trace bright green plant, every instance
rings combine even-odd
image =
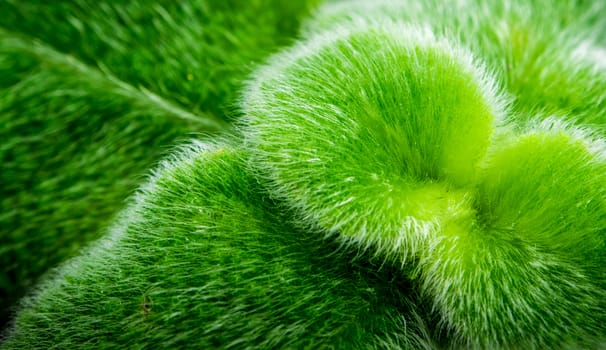
[[[213,114],[227,121],[234,117],[236,106],[234,99],[244,78],[261,59],[281,45],[289,43],[297,32],[299,20],[320,0],[302,0],[291,2],[275,0],[208,0],[182,1],[162,0],[153,2],[110,0],[97,1],[85,0],[50,2],[35,0],[8,0],[0,2],[0,27],[39,39],[65,54],[74,56],[86,64],[101,67],[119,79],[136,87],[141,87],[174,102],[190,112],[199,115]]]
[[[406,278],[391,268],[379,268],[380,260],[373,264],[350,249],[342,248],[333,240],[322,240],[322,233],[296,228],[285,209],[270,199],[246,168],[243,152],[226,145],[211,146],[194,143],[163,164],[108,235],[85,253],[64,266],[57,277],[42,285],[40,293],[18,317],[15,331],[3,348],[61,348],[90,347],[111,349],[124,347],[143,348],[319,348],[330,345],[340,348],[385,348],[396,347],[429,348],[431,341],[416,308],[403,292],[410,288]]]
[[[96,347],[171,348],[487,348],[491,349],[602,348],[606,343],[606,144],[605,135],[606,68],[600,60],[605,50],[603,4],[578,1],[560,2],[549,7],[548,1],[489,3],[472,0],[414,2],[387,0],[374,2],[346,1],[325,4],[304,26],[299,42],[268,59],[245,83],[239,103],[243,115],[235,135],[211,142],[192,141],[159,166],[103,238],[61,267],[24,301],[2,348]]]
[[[320,34],[273,58],[265,69],[260,69],[244,95],[245,137],[253,153],[252,162],[275,195],[286,200],[304,218],[351,244],[369,250],[386,260],[406,267],[403,273],[414,276],[422,293],[428,296],[446,330],[465,347],[496,348],[500,347],[541,348],[592,343],[604,335],[606,318],[606,148],[603,140],[551,118],[520,129],[504,123],[504,99],[495,92],[494,83],[470,54],[420,29],[383,20],[380,24],[332,26],[331,36]]]
[[[0,195],[2,206],[0,217],[0,329],[5,322],[14,303],[44,272],[75,252],[87,242],[97,237],[135,189],[148,169],[175,144],[195,134],[203,137],[221,132],[233,116],[235,92],[250,70],[268,53],[294,36],[299,18],[310,8],[314,1],[304,1],[289,5],[276,1],[227,1],[157,2],[152,5],[145,1],[82,1],[60,2],[14,1],[0,1],[0,158],[2,165],[0,176]]]
[[[359,23],[387,18],[419,26],[430,27],[434,33],[454,44],[458,43],[470,49],[488,68],[499,84],[506,88],[518,121],[547,117],[554,114],[573,123],[591,124],[605,132],[606,102],[602,97],[606,86],[606,73],[604,69],[606,40],[606,2],[566,0],[559,1],[543,0],[527,1],[523,0],[501,1],[461,0],[450,1],[434,0],[415,1],[387,0],[368,1],[362,0],[330,2],[319,11],[316,17],[305,25],[305,33],[323,32],[336,24],[354,20]]]

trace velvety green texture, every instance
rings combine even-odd
[[[110,0],[97,1],[85,0],[54,2],[31,0],[8,0],[0,2],[0,26],[38,38],[66,54],[75,56],[88,65],[101,65],[119,79],[135,86],[142,87],[177,103],[189,111],[197,114],[210,113],[226,120],[232,119],[235,109],[234,98],[243,79],[261,59],[281,45],[289,42],[297,34],[299,21],[318,0],[304,0],[288,2],[276,0],[231,0],[213,1],[205,0],[183,1],[162,0],[154,2]]]
[[[603,349],[606,345],[606,35],[605,3],[584,1],[482,1],[330,0],[304,23],[301,39],[256,67],[220,49],[234,30],[231,26],[236,2],[169,4],[86,4],[76,1],[55,6],[7,1],[0,5],[14,12],[0,20],[54,44],[58,50],[12,34],[6,36],[6,85],[20,96],[36,86],[26,105],[40,98],[57,98],[39,108],[59,105],[61,113],[80,118],[89,109],[106,118],[105,106],[122,103],[134,113],[167,114],[172,128],[217,130],[235,115],[243,114],[234,136],[204,143],[191,141],[160,164],[100,240],[57,269],[24,299],[1,348],[139,348],[536,349]],[[85,159],[101,165],[98,155],[119,141],[111,139],[87,147],[87,137],[105,131],[106,127],[84,129],[68,142],[49,141],[49,147],[70,150],[68,166],[81,176],[88,170],[71,159]],[[254,11],[262,3],[252,2],[243,7],[242,25],[270,22],[275,38],[290,35],[280,23],[287,18]],[[205,68],[225,72],[225,81],[212,74],[195,89],[188,86],[200,76],[187,65],[198,62],[204,50],[222,54]],[[272,39],[243,29],[238,53],[262,56],[276,46],[253,45]],[[224,25],[210,26],[204,48],[189,40],[200,24],[191,13]],[[56,31],[32,29],[48,26],[28,18],[28,12],[64,19]],[[91,46],[65,56],[71,35],[86,37]],[[24,83],[23,74],[41,74],[54,85]],[[54,119],[35,135],[64,128],[66,117]],[[101,84],[105,93],[81,98],[91,85]],[[66,68],[54,68],[54,79],[46,78],[53,56]],[[177,27],[185,31],[182,46],[172,39]],[[299,13],[307,6],[297,2],[282,9]],[[133,132],[132,122],[116,123],[118,131]],[[172,68],[156,74],[154,59]],[[163,34],[150,41],[141,27]],[[81,70],[87,75],[104,79],[72,79]],[[153,131],[154,141],[173,134]],[[61,213],[71,200],[56,204]],[[19,104],[7,108],[8,114],[19,110]],[[31,159],[32,151],[16,153]],[[53,182],[57,172],[40,183]]]
[[[280,194],[293,200],[323,226],[346,233],[361,232],[368,240],[361,243],[377,243],[388,252],[406,248],[402,235],[407,226],[424,231],[422,220],[429,221],[443,209],[442,204],[431,197],[451,196],[454,201],[463,195],[456,192],[447,193],[453,187],[469,185],[477,175],[477,168],[487,149],[498,114],[503,114],[493,88],[485,79],[483,72],[473,67],[470,55],[434,38],[429,32],[392,23],[381,23],[374,26],[353,26],[334,28],[328,40],[326,35],[315,37],[276,57],[265,68],[258,71],[256,79],[245,93],[244,104],[246,119],[245,134],[262,172],[266,172]],[[367,193],[375,193],[378,197],[366,203]],[[376,218],[373,225],[366,225],[368,216]],[[417,222],[407,221],[409,217],[417,218]],[[335,205],[326,206],[328,200]]]
[[[395,269],[375,263],[354,250],[341,247],[332,239],[323,239],[321,234],[296,228],[286,210],[268,198],[255,178],[247,173],[241,152],[224,145],[211,146],[194,143],[162,165],[115,224],[110,234],[63,267],[55,278],[43,284],[37,298],[25,301],[27,308],[18,315],[15,330],[2,349],[91,347],[105,349],[126,348],[260,348],[375,348],[430,348],[432,341],[409,295],[414,295],[406,279]]]
[[[507,106],[507,98],[496,90],[497,82],[470,52],[443,38],[436,38],[426,29],[380,17],[375,21],[354,19],[328,29],[273,57],[246,88],[243,101],[245,117],[242,129],[252,153],[251,163],[275,195],[285,200],[304,219],[342,237],[350,245],[374,252],[386,261],[408,267],[401,272],[414,278],[423,294],[427,296],[445,332],[449,334],[454,348],[530,348],[593,347],[604,341],[606,316],[606,145],[600,133],[574,127],[563,121],[577,117],[516,119],[516,107]],[[583,92],[590,98],[604,99],[589,88]],[[583,79],[576,85],[581,92]]]
[[[277,1],[194,1],[190,2],[100,1],[45,2],[35,1],[1,1],[0,6],[0,152],[0,195],[2,203],[0,218],[0,329],[5,322],[16,301],[44,272],[75,252],[87,242],[99,236],[139,183],[147,170],[176,143],[191,136],[206,137],[228,129],[239,84],[258,61],[278,46],[287,43],[295,35],[299,17],[306,13],[314,1],[283,4]]]
[[[452,44],[460,44],[469,49],[486,64],[498,83],[506,89],[518,121],[554,115],[574,123],[588,124],[606,134],[606,101],[603,97],[606,89],[606,1],[555,0],[522,0],[500,1],[464,0],[445,1],[439,0],[409,1],[405,0],[379,0],[375,1],[355,0],[329,2],[305,26],[307,33],[322,32],[339,23],[355,21],[359,22],[392,19],[405,23],[431,28],[435,34],[445,38]]]
[[[0,101],[0,137],[3,141],[0,150],[2,169],[0,173],[2,212],[0,219],[2,243],[0,247],[0,305],[3,322],[12,303],[48,269],[74,253],[87,241],[100,236],[100,232],[136,187],[145,171],[172,145],[192,131],[218,131],[216,125],[155,98],[130,87],[117,85],[97,71],[66,58],[52,49],[31,41],[14,38],[3,32],[0,41],[0,74],[3,83]]]

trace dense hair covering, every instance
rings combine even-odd
[[[201,0],[184,2],[164,1],[91,1],[45,2],[24,0],[0,1],[0,152],[0,201],[2,208],[0,225],[0,330],[6,322],[16,300],[45,273],[91,240],[99,237],[117,212],[143,179],[143,175],[173,146],[194,134],[205,137],[229,128],[228,122],[233,116],[235,99],[240,83],[259,61],[277,47],[290,41],[298,27],[298,21],[315,1],[301,1],[291,5],[275,1],[213,1]]]
[[[606,7],[605,1],[549,0],[520,0],[498,1],[468,0],[425,0],[421,1],[403,0],[346,0],[328,2],[316,11],[316,15],[304,24],[304,32],[308,34],[327,32],[334,26],[344,23],[393,20],[419,26],[429,27],[436,34],[452,43],[460,43],[481,58],[495,76],[496,81],[507,89],[518,122],[543,118],[555,115],[572,123],[590,125],[606,134],[606,100],[603,95],[606,90]]]
[[[0,218],[32,217],[31,224],[15,225],[14,238],[39,228],[46,243],[55,237],[93,236],[103,228],[139,173],[157,159],[159,150],[192,131],[215,134],[214,139],[190,140],[162,160],[101,237],[53,271],[24,298],[9,329],[3,335],[1,349],[150,348],[305,349],[602,349],[606,348],[606,7],[605,1],[355,0],[325,1],[303,23],[297,38],[298,20],[317,1],[194,1],[187,4],[159,1],[152,4],[78,0],[55,6],[8,0],[1,3],[0,35],[0,113],[3,163],[4,205],[17,198],[36,210],[13,210]],[[0,250],[26,252],[20,237]],[[59,24],[55,33],[35,17],[43,14]],[[24,189],[33,182],[33,193],[49,194],[38,201]],[[81,38],[87,45],[71,49],[72,38]],[[34,162],[44,161],[37,180]],[[55,234],[72,228],[70,236]]]
[[[397,271],[369,263],[354,251],[340,250],[336,242],[324,239],[317,233],[302,231],[291,225],[285,211],[264,195],[255,179],[248,174],[240,152],[224,145],[205,145],[195,142],[161,166],[108,236],[98,242],[84,254],[65,265],[57,276],[43,284],[37,297],[26,301],[26,308],[17,317],[14,331],[2,349],[47,348],[70,349],[84,347],[111,349],[129,347],[142,349],[155,348],[349,348],[385,349],[398,348],[432,348],[429,333],[409,297],[409,283]]]
[[[243,127],[246,140],[253,153],[251,162],[276,196],[287,201],[300,216],[349,243],[410,269],[423,293],[428,296],[445,330],[460,346],[486,348],[541,348],[594,345],[605,334],[606,308],[606,272],[606,150],[603,139],[588,130],[577,128],[552,116],[517,125],[503,115],[512,115],[494,80],[473,54],[431,34],[428,29],[387,21],[350,20],[343,25],[335,25],[271,59],[266,67],[257,71],[242,99],[246,116]]]

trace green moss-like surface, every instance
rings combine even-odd
[[[89,233],[99,231],[87,215],[97,199],[78,207],[80,194],[94,199],[98,189],[131,177],[120,172],[127,152],[136,158],[149,143],[154,151],[178,139],[184,130],[218,131],[232,116],[229,105],[237,99],[243,116],[234,135],[205,143],[190,141],[161,164],[119,215],[105,236],[55,271],[24,299],[1,348],[303,348],[602,349],[606,344],[606,125],[605,6],[602,2],[536,0],[493,3],[471,0],[445,1],[329,1],[305,22],[302,37],[294,45],[275,54],[246,79],[251,51],[260,59],[272,46],[244,29],[241,39],[231,38],[232,23],[274,28],[275,38],[288,38],[290,31],[273,14],[253,14],[260,1],[242,7],[243,17],[215,15],[212,9],[233,13],[236,2],[182,5],[155,3],[148,6],[102,2],[99,6],[76,1],[62,5],[34,7],[7,0],[0,7],[18,9],[2,20],[29,36],[4,35],[0,63],[6,95],[7,134],[10,141],[4,151],[11,163],[6,180],[33,177],[32,155],[39,155],[54,172],[40,172],[40,186],[65,202],[33,201]],[[184,75],[189,83],[198,78],[187,66],[200,60],[203,51],[219,53],[206,67],[210,73],[226,64],[237,66],[220,77],[212,74],[194,90],[174,79],[175,89],[165,82]],[[203,27],[189,16],[194,13],[208,19],[208,35],[202,49],[175,61],[179,48],[195,44],[189,39]],[[55,34],[25,16],[26,10],[64,20]],[[62,42],[72,35],[87,37],[88,45],[67,55]],[[182,46],[171,40],[176,19],[186,23]],[[51,114],[50,120],[19,112],[22,104]],[[156,57],[179,74],[156,73],[151,57]],[[116,178],[106,178],[87,170],[103,165],[115,170]],[[140,29],[146,27],[158,35],[158,43],[142,40]],[[226,38],[242,55],[241,60],[222,51]],[[13,187],[12,198],[27,198],[27,184]],[[268,1],[271,8],[304,13],[307,5],[282,8]],[[123,68],[131,44],[134,72]],[[52,185],[64,180],[73,184],[57,193]],[[108,125],[86,118],[89,114],[113,121]],[[120,145],[132,133],[137,147]],[[14,134],[32,129],[30,137],[11,138]],[[45,39],[57,48],[32,40],[29,35]],[[83,213],[73,217],[67,202]],[[144,114],[147,127],[136,132]],[[109,23],[119,23],[111,36]]]
[[[348,25],[332,29],[330,37],[319,35],[278,56],[256,75],[256,79],[246,91],[244,99],[245,121],[245,136],[253,152],[254,162],[276,186],[274,190],[311,213],[320,225],[359,239],[355,232],[362,232],[362,244],[378,244],[386,251],[406,250],[405,227],[425,230],[423,221],[431,221],[443,205],[431,197],[449,196],[448,192],[457,186],[464,188],[474,181],[496,125],[503,119],[502,103],[485,73],[474,65],[470,54],[436,38],[430,32],[386,21],[369,25]],[[378,196],[367,198],[366,193],[374,193]]]
[[[307,0],[288,2],[276,0],[234,0],[216,1],[200,0],[181,2],[167,0],[151,2],[110,0],[98,1],[83,0],[59,2],[8,0],[0,3],[0,27],[32,36],[54,47],[60,52],[74,56],[90,65],[101,65],[119,79],[135,86],[139,86],[175,102],[193,114],[212,113],[227,121],[232,118],[236,108],[233,100],[242,81],[258,62],[281,45],[289,43],[298,31],[299,20],[304,17],[318,0]]]
[[[278,6],[278,2],[240,1],[197,1],[180,4],[171,1],[163,2],[80,1],[53,3],[33,1],[2,1],[0,5],[0,145],[0,195],[2,206],[0,222],[0,329],[5,324],[15,302],[47,270],[74,253],[87,242],[99,236],[130,194],[136,189],[146,171],[174,145],[194,134],[205,137],[229,128],[237,87],[258,61],[279,45],[284,44],[295,35],[299,16],[307,12],[313,1]]]
[[[285,200],[304,219],[342,237],[348,244],[372,251],[385,260],[407,266],[401,273],[416,276],[417,286],[427,297],[456,348],[530,348],[593,347],[604,339],[606,316],[606,146],[600,132],[586,128],[574,128],[569,119],[588,126],[588,121],[573,113],[561,118],[538,116],[529,120],[517,117],[518,105],[508,106],[505,94],[497,91],[498,78],[491,76],[472,52],[423,28],[381,17],[377,20],[362,18],[342,22],[273,57],[245,90],[243,104],[246,116],[241,129],[252,152],[251,162],[274,195]],[[579,80],[575,88],[590,99],[603,101],[604,93],[583,89],[585,83],[605,84],[598,76]],[[550,97],[535,99],[536,108],[550,108]],[[577,106],[586,112],[594,106]]]
[[[114,227],[112,233],[63,268],[55,279],[44,284],[36,298],[26,302],[27,308],[16,319],[16,330],[2,348],[73,348],[77,347],[114,348],[334,348],[427,348],[433,343],[410,298],[413,294],[406,279],[393,268],[370,262],[367,257],[338,245],[334,240],[323,240],[321,234],[295,228],[285,210],[266,196],[255,178],[248,174],[241,152],[226,146],[206,146],[195,143],[163,165]]]
[[[3,141],[0,151],[2,166],[0,177],[3,213],[0,217],[2,244],[0,251],[0,294],[2,319],[4,320],[9,306],[49,268],[75,253],[85,242],[100,236],[100,232],[137,186],[146,170],[172,145],[192,131],[218,131],[216,124],[207,124],[207,120],[161,105],[140,91],[117,86],[101,74],[64,57],[51,49],[29,41],[13,38],[2,32],[0,39],[0,53],[2,85],[0,104],[0,137]]]
[[[601,1],[552,0],[520,0],[491,2],[476,0],[443,1],[439,0],[414,1],[386,0],[372,1],[357,0],[328,3],[305,26],[308,33],[320,32],[329,29],[337,23],[350,22],[378,21],[389,19],[418,26],[430,27],[436,35],[446,38],[453,44],[461,43],[486,64],[501,86],[505,87],[512,101],[512,107],[518,120],[526,120],[554,115],[574,123],[588,124],[606,134],[606,103],[602,95],[606,88],[606,71],[603,64],[606,47],[606,3]]]

